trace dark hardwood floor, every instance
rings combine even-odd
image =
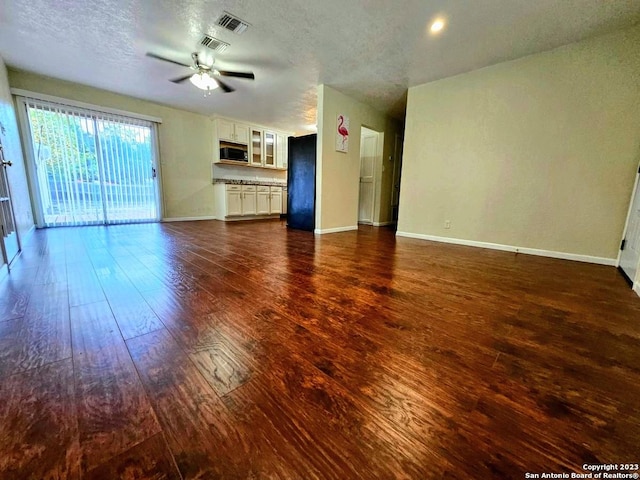
[[[526,472],[581,472],[584,463],[637,463],[640,459],[640,301],[615,268],[393,237],[391,230],[363,227],[359,231],[315,237],[307,232],[289,231],[281,221],[234,223],[203,222],[37,230],[12,272],[0,285],[0,479],[85,479],[522,479]]]

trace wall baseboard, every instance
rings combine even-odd
[[[373,222],[373,226],[386,226],[391,225],[395,222],[389,221],[384,221],[382,222]]]
[[[218,219],[214,216],[201,216],[199,217],[176,217],[164,218],[160,221],[163,222],[172,222],[189,221],[210,220],[214,220]]]
[[[280,219],[280,214],[272,214],[270,215],[254,215],[246,216],[230,217],[226,217],[221,221],[230,222],[239,222],[248,221],[261,220]]]
[[[632,289],[639,297],[640,295],[640,282],[635,282],[633,287]]]
[[[568,260],[612,266],[616,265],[616,258],[599,257],[562,252],[507,245],[461,239],[449,237],[445,237],[407,232],[397,231],[396,236],[426,240],[444,243],[482,248],[547,257]]]
[[[349,231],[353,231],[358,229],[358,228],[357,224],[353,226],[340,227],[325,229],[317,229],[317,227],[314,231],[314,234],[319,234],[317,235],[326,234],[344,232]]]

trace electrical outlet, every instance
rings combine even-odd
[[[446,220],[445,223],[444,228],[446,229],[450,229],[451,227],[451,222],[450,220]]]

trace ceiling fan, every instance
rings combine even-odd
[[[204,90],[209,94],[214,89],[219,87],[226,93],[235,91],[235,89],[220,79],[220,76],[244,78],[254,80],[255,78],[253,72],[239,72],[220,70],[213,67],[214,60],[211,64],[205,63],[201,61],[197,52],[192,53],[193,64],[191,65],[166,58],[147,51],[147,56],[152,58],[190,68],[196,72],[169,80],[172,82],[178,84],[182,83],[188,80],[198,88]]]

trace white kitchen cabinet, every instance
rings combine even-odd
[[[249,142],[249,126],[245,125],[237,124],[235,124],[235,133],[236,143],[248,144]]]
[[[226,192],[226,216],[235,216],[242,215],[242,193],[240,185],[227,185]]]
[[[235,140],[234,135],[234,124],[225,120],[219,119],[218,118],[217,122],[217,135],[219,140],[224,140],[233,142]]]
[[[214,121],[215,126],[213,163],[221,165],[231,165],[283,170],[287,170],[287,144],[288,138],[287,133],[271,129],[269,127],[239,123],[232,119],[216,117]],[[230,158],[228,153],[221,159],[220,152],[221,148],[238,149],[245,152],[245,160],[241,159]]]
[[[288,191],[287,188],[283,188],[282,197],[282,209],[281,213],[285,215],[287,214]]]
[[[258,186],[257,197],[257,214],[268,214],[273,215],[282,213],[282,199],[283,191],[282,187],[272,186]]]
[[[225,207],[225,216],[235,216],[256,215],[257,208],[256,185],[242,185],[226,184]]]
[[[281,214],[283,210],[283,187],[279,186],[260,185],[250,184],[214,183],[215,211],[216,218],[223,220],[234,220],[271,217]]]
[[[282,169],[286,169],[288,161],[287,158],[287,137],[282,134],[276,134],[276,168]]]
[[[259,215],[270,214],[270,186],[257,186],[257,214]]]
[[[219,141],[227,141],[229,142],[247,145],[249,141],[249,128],[247,125],[236,123],[223,119],[216,119],[217,127],[217,137]]]
[[[250,144],[249,161],[250,165],[255,166],[263,166],[263,131],[259,129],[251,127],[250,132],[251,140]]]
[[[282,187],[270,186],[270,209],[269,214],[278,214],[282,213]]]
[[[257,208],[256,185],[242,185],[242,215],[255,215],[257,212]]]
[[[276,168],[276,134],[272,132],[266,131],[264,133],[264,151],[263,166],[270,168]]]
[[[250,166],[259,166],[265,168],[277,168],[278,154],[279,148],[277,144],[277,134],[273,132],[252,127],[250,130],[251,139],[250,146]]]

